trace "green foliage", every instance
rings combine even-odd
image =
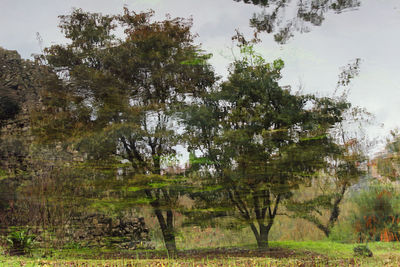
[[[9,173],[6,171],[2,169],[0,169],[0,181],[4,179],[7,179],[9,177]]]
[[[210,52],[209,54],[205,54],[203,55],[199,54],[197,55],[193,55],[193,58],[186,60],[182,61],[181,64],[186,65],[206,65],[208,64],[208,60],[213,56]]]
[[[342,112],[350,107],[348,103],[328,98],[320,98],[310,95],[292,94],[287,88],[283,88],[278,84],[284,64],[282,60],[276,60],[272,63],[266,63],[262,57],[255,52],[252,46],[239,34],[235,37],[240,43],[241,57],[231,64],[228,80],[222,83],[219,89],[212,92],[198,105],[193,107],[185,116],[188,127],[188,139],[191,148],[202,154],[194,159],[195,152],[191,155],[194,171],[192,178],[201,188],[194,193],[193,197],[199,200],[195,209],[204,211],[197,216],[192,214],[198,220],[230,215],[243,223],[250,225],[260,246],[266,246],[268,242],[268,235],[281,202],[291,197],[293,191],[301,184],[309,180],[315,173],[324,168],[328,163],[325,159],[336,153],[337,146],[329,135],[329,129],[342,120]],[[208,209],[213,206],[214,212]],[[209,192],[207,188],[215,189]]]
[[[53,69],[59,76],[47,77],[42,95],[44,106],[34,117],[34,130],[42,143],[62,142],[60,150],[70,150],[80,156],[79,163],[68,163],[72,171],[67,177],[68,191],[84,199],[90,209],[114,210],[150,204],[159,223],[168,251],[175,252],[174,212],[184,210],[178,199],[188,192],[197,200],[191,213],[204,221],[213,217],[232,216],[238,223],[250,225],[260,247],[268,245],[268,234],[278,213],[279,205],[292,197],[293,193],[301,184],[308,183],[317,173],[330,168],[329,163],[344,153],[330,134],[331,129],[343,120],[343,112],[351,106],[343,99],[323,98],[291,92],[289,88],[278,85],[285,62],[279,59],[268,64],[240,34],[236,37],[240,44],[241,57],[231,64],[227,80],[215,87],[216,78],[207,60],[211,57],[194,44],[194,36],[190,32],[192,21],[179,18],[153,21],[153,12],[134,13],[125,8],[123,14],[112,16],[85,12],[77,8],[69,15],[61,16],[60,28],[70,43],[46,48],[41,62]],[[176,147],[185,143],[189,146],[191,170],[175,169],[178,155]],[[330,194],[303,204],[303,213],[315,207],[331,207]],[[346,167],[343,159],[336,167],[339,174],[353,172],[352,166]],[[112,33],[120,28],[125,32],[120,39]],[[81,193],[72,187],[80,185]]]
[[[372,257],[373,255],[372,251],[371,251],[367,245],[357,245],[359,246],[355,246],[353,250],[355,256],[368,257]]]
[[[314,26],[320,26],[325,19],[325,13],[332,11],[336,13],[340,13],[345,11],[352,10],[360,6],[362,1],[358,0],[328,0],[324,1],[300,0],[295,1],[279,0],[233,0],[236,2],[240,2],[249,3],[263,7],[263,11],[258,13],[254,13],[250,21],[250,26],[254,28],[258,32],[265,32],[269,34],[274,34],[274,38],[277,43],[283,44],[287,42],[293,37],[295,32],[300,32],[302,33],[310,31],[310,28]],[[296,15],[288,17],[288,13]],[[291,9],[293,13],[288,12]]]
[[[354,231],[354,226],[353,226],[351,221],[349,220],[345,220],[344,222],[338,223],[334,225],[330,232],[329,239],[330,241],[342,243],[352,243],[356,242],[357,238],[356,234]]]
[[[107,200],[93,203],[96,207],[105,206],[117,207],[124,202],[137,205],[150,204],[153,208],[166,239],[174,247],[172,210],[176,208],[183,182],[179,180],[180,173],[175,173],[170,164],[177,158],[176,146],[181,144],[181,123],[178,116],[184,106],[200,97],[216,81],[211,67],[207,62],[211,55],[205,53],[197,46],[193,44],[194,36],[190,31],[192,21],[179,18],[168,18],[162,21],[152,21],[153,12],[134,13],[125,8],[122,15],[107,16],[96,13],[88,13],[76,8],[70,15],[61,16],[60,28],[71,42],[66,45],[56,45],[46,48],[41,60],[57,72],[62,79],[55,79],[47,81],[43,96],[46,108],[39,114],[36,127],[45,140],[57,140],[73,144],[76,150],[86,155],[85,159],[97,168],[103,164],[107,166],[100,171],[106,178],[119,177],[119,181],[112,181],[103,185],[114,190],[114,196]],[[123,38],[117,38],[113,33],[116,29],[121,29],[125,32]],[[122,201],[118,204],[113,201],[119,193]],[[123,162],[124,166],[119,166],[118,162]]]
[[[72,241],[73,242],[68,242],[64,245],[63,249],[70,250],[77,250],[82,249],[82,245],[80,243]]]
[[[10,254],[15,255],[19,255],[30,254],[32,250],[35,243],[35,235],[29,234],[30,230],[28,229],[20,229],[14,228],[11,232],[11,233],[7,235],[6,240],[9,246],[9,250]]]

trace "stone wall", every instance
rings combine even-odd
[[[71,219],[69,224],[65,225],[66,236],[66,240],[70,242],[74,242],[86,247],[110,247],[124,249],[133,249],[144,248],[148,249],[152,248],[150,244],[149,230],[146,226],[143,217],[131,217],[125,216],[116,218],[112,218],[102,214],[89,214],[87,215],[77,216]]]
[[[41,82],[46,75],[53,75],[47,68],[29,60],[23,60],[16,51],[7,50],[0,47],[0,140],[0,223],[2,227],[19,224],[21,216],[15,216],[14,208],[17,200],[18,187],[25,182],[31,180],[31,169],[33,159],[30,153],[30,147],[33,141],[33,136],[31,133],[31,115],[35,110],[39,108],[41,103],[39,93],[41,89]],[[31,216],[25,216],[27,221]]]
[[[11,174],[16,172],[16,170],[26,170],[28,152],[28,148],[33,138],[30,132],[30,115],[40,104],[39,91],[41,87],[41,79],[50,73],[46,68],[28,60],[21,59],[20,55],[16,51],[6,50],[0,47],[0,97],[2,102],[14,101],[19,107],[17,114],[8,120],[2,120],[0,123],[1,144],[0,155],[3,159],[0,163],[0,167]],[[1,117],[7,117],[4,113]]]

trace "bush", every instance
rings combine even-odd
[[[20,230],[15,230],[10,233],[7,237],[6,239],[9,246],[8,250],[10,255],[23,255],[30,254],[32,250],[33,246],[35,242],[35,236],[29,234],[29,229],[24,229]]]
[[[354,246],[353,252],[354,250],[354,256],[371,257],[373,256],[373,254],[371,250],[369,249],[367,245],[359,245],[355,247]]]
[[[371,184],[369,188],[361,192],[353,198],[354,201],[358,207],[358,212],[355,213],[352,221],[354,229],[357,234],[359,242],[370,241],[400,241],[400,212],[398,204],[400,203],[400,198],[398,190],[392,185],[383,185],[377,182],[372,184]]]

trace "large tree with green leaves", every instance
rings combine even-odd
[[[198,200],[195,209],[197,213],[218,216],[230,215],[249,225],[254,234],[260,248],[268,247],[268,236],[281,204],[292,196],[292,192],[301,184],[307,182],[320,170],[327,166],[326,158],[331,154],[338,153],[339,149],[329,134],[329,129],[342,120],[342,112],[350,107],[348,103],[327,98],[321,98],[311,95],[294,94],[287,88],[282,88],[278,82],[281,77],[281,71],[284,65],[282,60],[276,60],[272,63],[265,62],[263,58],[255,53],[251,45],[238,35],[242,57],[232,63],[228,79],[216,90],[186,114],[188,129],[188,137],[191,143],[192,155],[192,165],[197,171],[197,175],[193,174],[195,178],[203,181],[198,185],[203,188],[193,193]]]
[[[79,9],[75,10],[69,15],[61,17],[60,27],[70,42],[66,45],[54,45],[45,49],[44,62],[54,68],[59,74],[60,80],[48,81],[43,97],[48,108],[38,116],[41,126],[37,128],[42,136],[74,142],[77,149],[87,154],[87,161],[123,169],[122,177],[125,181],[125,197],[139,198],[141,203],[146,202],[151,205],[160,225],[167,250],[172,254],[176,252],[173,208],[177,203],[179,192],[174,179],[164,171],[169,161],[177,155],[176,146],[181,143],[180,121],[177,115],[183,106],[204,94],[207,88],[215,82],[214,74],[207,60],[209,56],[203,53],[194,43],[194,35],[190,32],[192,21],[178,18],[152,22],[153,12],[141,13],[132,12],[125,8],[124,14],[116,16],[106,16],[95,13],[86,13]],[[115,37],[115,29],[123,29],[125,35],[121,38]]]

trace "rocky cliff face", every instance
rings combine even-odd
[[[7,92],[11,98],[20,104],[20,109],[19,116],[22,117],[29,114],[29,113],[35,106],[39,104],[39,95],[40,83],[42,76],[50,73],[45,67],[40,66],[29,60],[21,59],[20,55],[16,51],[6,50],[0,47],[0,87],[2,91],[1,97],[4,98]]]
[[[2,169],[10,174],[14,174],[18,171],[22,170],[26,170],[28,150],[29,145],[32,140],[30,133],[30,114],[40,103],[39,94],[41,77],[49,73],[44,67],[39,66],[31,61],[21,59],[20,55],[15,51],[6,50],[0,47],[0,108],[1,141],[1,161],[0,165]]]

